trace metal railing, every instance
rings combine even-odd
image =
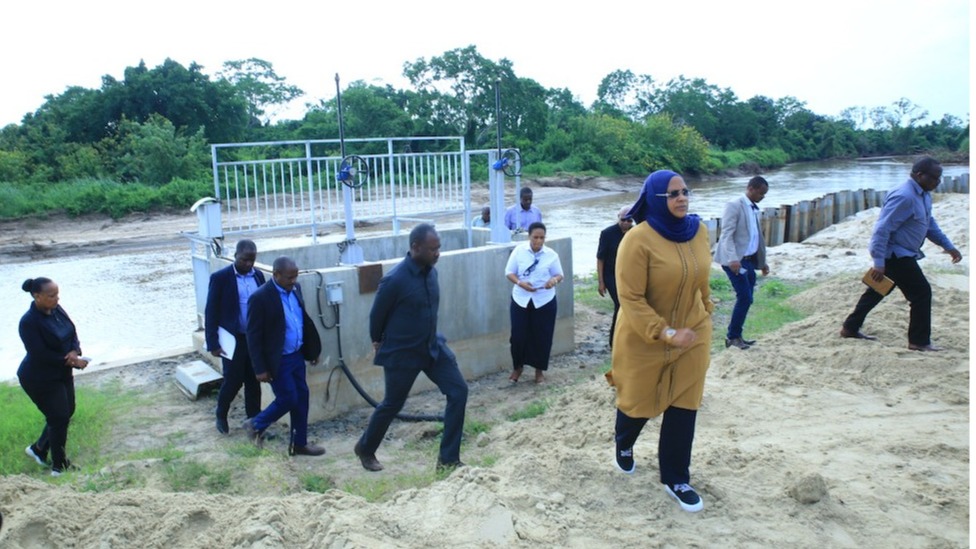
[[[318,225],[345,221],[343,186],[336,178],[342,159],[338,153],[340,140],[309,140],[274,142],[212,145],[212,162],[215,196],[221,204],[222,225],[225,233],[246,232],[297,227],[311,227],[314,238]],[[445,211],[470,211],[469,195],[470,181],[469,156],[477,151],[465,152],[463,137],[420,137],[409,138],[346,139],[347,153],[366,159],[370,174],[364,184],[352,189],[352,217],[357,220],[393,219],[395,227],[399,218],[416,217]]]

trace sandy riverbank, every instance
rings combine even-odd
[[[864,330],[880,336],[880,342],[841,340],[836,330],[864,288],[857,280],[868,265],[866,246],[878,210],[867,211],[804,242],[770,249],[771,276],[808,281],[814,286],[791,300],[809,316],[763,337],[750,351],[726,350],[713,355],[693,454],[692,481],[706,501],[703,513],[685,514],[663,494],[656,472],[657,421],[652,421],[635,448],[639,471],[630,477],[612,467],[613,394],[598,374],[608,357],[603,346],[607,318],[581,309],[577,328],[578,351],[556,360],[550,387],[501,389],[503,376],[473,383],[468,418],[500,413],[498,407],[549,398],[550,409],[540,417],[516,422],[500,421],[461,457],[479,463],[423,488],[405,490],[385,502],[374,503],[337,489],[321,494],[302,491],[282,480],[311,472],[343,480],[367,478],[350,451],[368,413],[366,409],[315,433],[329,449],[328,461],[270,458],[252,462],[254,475],[279,489],[241,488],[233,495],[174,493],[159,484],[104,493],[82,491],[88,471],[62,485],[51,485],[42,474],[4,478],[0,486],[0,509],[5,517],[0,542],[3,547],[421,547],[966,547],[969,542],[969,195],[937,195],[934,215],[965,256],[958,266],[929,244],[922,264],[934,287],[933,340],[947,351],[925,355],[906,350],[907,302],[895,291],[870,316]],[[166,365],[148,371],[130,367],[111,375],[127,384],[160,392],[160,405],[143,430],[143,445],[182,432],[175,440],[201,459],[219,459],[234,442],[213,436],[207,402],[187,404],[164,384]],[[378,455],[389,466],[381,475],[406,474],[419,465],[399,462],[400,450],[425,437],[423,425],[397,424]],[[439,406],[437,394],[407,404]]]

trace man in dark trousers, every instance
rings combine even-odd
[[[223,381],[217,396],[216,417],[216,430],[223,434],[229,433],[228,414],[232,402],[243,385],[246,418],[254,418],[261,410],[261,389],[253,371],[246,341],[247,302],[250,297],[265,281],[264,274],[253,268],[256,258],[256,244],[250,240],[240,240],[237,244],[233,264],[211,274],[205,312],[205,333],[207,348],[214,357],[222,357]],[[224,356],[225,350],[221,347],[218,333],[220,328],[237,341],[231,356]]]
[[[768,191],[768,182],[760,176],[754,176],[748,183],[744,195],[732,200],[726,205],[721,221],[719,240],[714,251],[714,261],[720,264],[728,277],[735,292],[736,298],[727,331],[725,342],[726,348],[733,346],[743,350],[749,349],[756,341],[743,339],[743,328],[746,317],[753,301],[757,268],[765,276],[769,274],[769,268],[766,262],[766,247],[759,220],[759,209],[757,204],[763,200]]]
[[[612,348],[615,324],[620,306],[616,288],[615,267],[618,248],[626,232],[633,228],[633,218],[628,216],[631,206],[625,206],[617,213],[617,222],[601,231],[598,244],[597,257],[598,293],[603,298],[608,292],[614,304],[614,311],[610,328],[609,343]]]
[[[439,257],[440,239],[432,224],[420,224],[413,228],[409,237],[410,250],[404,259],[381,279],[370,314],[370,334],[376,354],[373,363],[384,367],[385,399],[376,407],[363,434],[353,449],[364,468],[370,471],[380,471],[383,467],[374,455],[391,423],[402,408],[419,373],[423,372],[446,397],[444,426],[437,465],[439,471],[462,466],[459,455],[468,389],[467,385],[458,368],[455,355],[447,346],[445,338],[437,332],[437,318],[439,302],[438,276],[434,266]]]
[[[297,283],[299,272],[293,259],[282,256],[273,261],[273,278],[258,289],[249,299],[247,321],[247,343],[257,380],[270,383],[275,396],[274,401],[255,417],[244,422],[244,429],[254,442],[261,446],[265,429],[286,414],[290,414],[291,432],[289,455],[321,456],[326,452],[323,447],[307,444],[307,433],[309,402],[309,390],[306,380],[306,360],[314,365],[321,353],[321,343],[317,330],[306,312],[301,287]]]
[[[908,349],[918,351],[938,351],[942,349],[931,345],[931,317],[932,295],[931,287],[917,262],[925,256],[920,249],[927,238],[951,256],[952,263],[958,263],[963,257],[941,230],[931,212],[932,200],[931,193],[941,182],[943,169],[938,161],[930,157],[923,157],[914,164],[909,178],[903,183],[889,191],[885,198],[869,244],[869,250],[873,263],[870,276],[879,283],[887,275],[899,289],[910,304],[910,314],[908,330]],[[860,331],[868,313],[883,300],[883,295],[868,287],[862,295],[851,314],[845,320],[840,332],[841,337],[869,340],[878,339]]]

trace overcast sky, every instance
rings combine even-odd
[[[103,74],[121,78],[125,68],[143,61],[152,69],[169,57],[186,66],[195,61],[213,76],[225,61],[257,57],[272,63],[277,73],[307,93],[300,103],[335,97],[335,73],[346,83],[358,80],[407,88],[401,72],[404,62],[436,56],[452,49],[475,45],[481,55],[494,61],[509,58],[518,76],[533,79],[548,88],[568,88],[589,107],[602,78],[618,68],[648,75],[662,83],[676,76],[699,77],[721,88],[731,88],[741,101],[760,94],[776,99],[793,95],[818,114],[837,116],[846,106],[886,107],[904,96],[925,109],[934,120],[947,113],[968,121],[970,109],[970,9],[968,0],[822,0],[818,2],[685,0],[666,3],[643,0],[583,2],[520,1],[470,2],[447,0],[400,2],[368,0],[338,3],[324,1],[170,0],[166,2],[48,1],[11,0],[4,5],[0,29],[0,126],[20,122],[24,114],[38,110],[47,94],[60,94],[70,85],[99,89]]]

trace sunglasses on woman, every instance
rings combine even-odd
[[[522,276],[525,277],[529,276],[535,269],[539,262],[539,258],[535,258],[534,262],[524,271]]]
[[[661,197],[665,197],[671,199],[676,199],[680,195],[687,197],[691,196],[691,192],[689,188],[679,189],[670,191],[662,194],[655,194],[655,196]]]

